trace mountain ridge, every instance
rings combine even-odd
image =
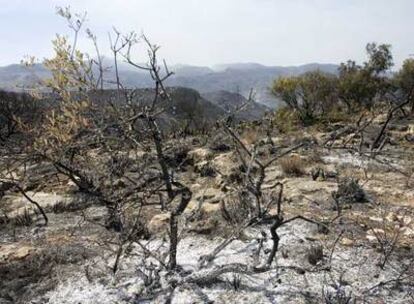
[[[271,108],[277,108],[282,102],[270,94],[269,89],[274,79],[283,76],[296,76],[314,70],[319,70],[329,73],[337,73],[338,65],[332,64],[326,64],[312,63],[296,66],[268,66],[256,63],[231,63],[227,64],[222,64],[210,67],[181,64],[171,66],[170,70],[175,74],[166,81],[166,86],[179,87],[186,87],[197,90],[202,94],[219,91],[227,91],[233,93],[237,93],[247,98],[251,89],[255,91],[255,98],[257,102],[265,105]],[[30,67],[26,67],[18,64],[11,64],[11,65],[0,67],[0,89],[17,91],[26,89],[34,86],[50,76],[50,72],[41,64],[36,64]],[[129,67],[126,63],[121,63],[119,69],[120,79],[124,86],[128,88],[144,88],[153,86],[153,82],[147,74],[139,70],[135,71]],[[105,77],[108,81],[106,88],[115,88],[114,82],[115,78],[113,69],[106,72]]]

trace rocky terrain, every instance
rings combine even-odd
[[[56,9],[72,31],[73,39],[58,35],[53,41],[54,56],[30,67],[11,66],[0,69],[0,84],[10,91],[0,90],[0,304],[160,303],[296,303],[353,304],[358,303],[414,303],[414,59],[408,58],[394,74],[391,45],[372,42],[366,45],[367,60],[358,65],[353,59],[337,65],[309,65],[285,68],[246,64],[223,65],[216,68],[177,66],[174,73],[158,56],[159,47],[143,34],[123,34],[113,28],[110,34],[114,68],[109,68],[100,54],[96,36],[88,29],[83,32],[86,15],[75,14],[67,7]],[[83,52],[76,41],[85,33],[95,46],[96,56]],[[144,64],[133,60],[137,46],[147,54]],[[278,100],[284,102],[284,107],[269,111],[263,104],[275,107]],[[23,87],[33,94],[10,92]]]
[[[172,212],[150,204],[142,210],[131,205],[124,215],[128,217],[138,217],[143,226],[139,233],[124,240],[116,231],[106,229],[107,208],[92,196],[81,192],[70,180],[48,163],[34,163],[26,168],[27,196],[42,206],[49,221],[44,226],[44,219],[27,197],[2,189],[0,205],[0,303],[212,303],[355,303],[414,303],[414,209],[413,150],[414,119],[400,119],[389,127],[393,142],[376,156],[346,148],[348,142],[357,142],[356,129],[342,132],[347,125],[336,124],[326,128],[312,127],[285,134],[273,130],[270,135],[263,132],[265,121],[237,131],[244,146],[256,152],[262,164],[296,146],[293,151],[266,167],[262,188],[263,204],[268,204],[269,214],[277,214],[277,196],[285,219],[301,215],[316,223],[298,220],[285,224],[277,230],[280,243],[273,262],[264,268],[273,247],[272,222],[247,222],[252,211],[239,197],[246,185],[243,177],[246,173],[239,156],[241,147],[229,134],[218,131],[212,136],[199,136],[167,140],[165,153],[179,180],[188,186],[193,196],[179,221],[179,240],[177,253],[178,273],[161,267],[169,252],[169,220]],[[153,151],[124,151],[132,163],[146,162]],[[125,184],[136,173],[133,164],[113,185]],[[385,119],[379,116],[369,132],[376,133]],[[96,162],[105,162],[106,155],[93,151]],[[1,163],[7,163],[7,156],[2,156]],[[279,192],[278,183],[283,185],[283,193]]]

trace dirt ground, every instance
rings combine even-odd
[[[414,161],[414,144],[404,139],[406,134],[414,131],[414,121],[396,122],[391,129],[394,140],[375,158],[345,149],[330,147],[318,147],[298,149],[293,154],[300,159],[300,173],[291,175],[278,161],[267,168],[263,187],[265,196],[271,201],[276,192],[273,186],[277,181],[284,185],[282,206],[285,218],[301,215],[319,222],[329,224],[329,231],[322,231],[317,225],[299,220],[285,225],[278,230],[280,241],[279,249],[271,266],[266,272],[254,271],[264,263],[270,253],[273,243],[269,230],[271,223],[264,223],[241,229],[241,224],[229,221],[223,213],[223,201],[227,204],[230,213],[244,215],[243,207],[236,204],[237,176],[240,172],[240,164],[235,149],[214,150],[206,142],[198,141],[191,146],[187,155],[188,163],[176,174],[193,192],[191,201],[180,221],[180,240],[177,257],[181,276],[150,266],[159,264],[159,260],[147,253],[148,249],[160,257],[168,255],[168,225],[169,213],[153,207],[140,214],[148,229],[146,236],[126,247],[116,274],[112,272],[120,238],[118,234],[105,228],[106,208],[87,196],[80,193],[67,181],[29,192],[29,196],[43,207],[49,219],[48,226],[42,225],[43,219],[25,198],[17,194],[6,194],[0,202],[0,303],[49,303],[53,304],[76,303],[355,303],[414,303]],[[364,194],[364,201],[358,202],[345,201],[339,213],[334,197],[343,179],[357,180]],[[273,138],[274,145],[281,150],[286,149],[293,141],[308,138],[322,143],[329,133],[307,130],[299,134],[280,135]],[[243,230],[216,255],[214,260],[201,267],[200,257],[213,252],[222,242],[231,238],[237,229]],[[54,168],[38,163],[30,170],[33,180],[39,179]],[[240,265],[240,270],[221,274],[218,270],[235,263]],[[270,149],[264,144],[261,159],[269,159],[272,155]],[[208,280],[199,283],[194,277],[207,274]],[[312,179],[316,169],[324,173]],[[274,212],[275,206],[271,206],[270,213]]]

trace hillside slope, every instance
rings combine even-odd
[[[266,111],[270,110],[269,108],[261,104],[254,102],[249,102],[245,97],[240,94],[221,90],[222,91],[217,91],[201,94],[205,99],[218,106],[228,113],[232,112],[237,111],[237,118],[244,120],[258,119],[262,118]],[[238,109],[242,109],[239,112]]]
[[[170,96],[170,100],[165,100],[162,106],[165,110],[161,117],[163,122],[166,126],[170,126],[181,121],[191,121],[195,127],[213,123],[219,119],[224,117],[235,110],[242,105],[247,102],[246,98],[238,94],[223,91],[210,93],[201,95],[199,92],[193,89],[182,87],[171,87],[167,89]],[[235,114],[235,119],[240,120],[247,121],[259,119],[263,116],[268,108],[252,101],[248,106]],[[144,88],[142,89],[136,89],[134,94],[133,101],[142,105],[146,105],[150,104],[154,96],[154,89]],[[115,102],[117,98],[116,90],[106,90],[103,92],[98,92],[94,93],[93,98],[96,102],[109,101]]]
[[[265,66],[258,64],[239,64],[230,64],[220,65],[213,68],[184,65],[171,66],[171,70],[176,73],[165,83],[169,86],[176,87],[186,87],[191,88],[203,93],[218,91],[227,91],[241,94],[246,98],[252,88],[255,92],[256,101],[272,108],[276,107],[282,102],[269,94],[269,88],[273,80],[282,76],[290,76],[299,75],[306,72],[314,70],[319,70],[330,73],[337,73],[337,65],[329,64],[310,64],[299,66],[286,67],[274,66]],[[11,65],[4,67],[0,67],[0,88],[11,90],[19,90],[26,87],[30,87],[37,83],[42,79],[50,77],[50,74],[40,63],[28,68],[18,65]],[[129,66],[125,64],[120,64],[120,79],[124,86],[128,88],[142,88],[151,87],[153,83],[149,76],[145,73],[133,69]],[[111,69],[111,62],[107,62],[108,70],[105,76],[107,81],[106,88],[114,88],[115,75]]]

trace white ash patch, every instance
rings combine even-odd
[[[177,286],[172,294],[171,303],[206,303],[210,301],[217,303],[309,303],[310,299],[322,301],[323,290],[331,290],[340,279],[344,282],[346,290],[356,296],[365,296],[366,291],[379,283],[398,276],[400,261],[396,262],[382,271],[377,265],[379,254],[373,249],[366,246],[344,247],[338,243],[332,257],[332,268],[329,272],[321,270],[328,264],[331,246],[325,243],[323,260],[316,265],[310,265],[306,257],[309,247],[321,243],[317,238],[316,230],[311,223],[293,222],[277,230],[281,239],[279,250],[270,270],[262,273],[229,273],[217,276],[217,281],[206,285],[184,284]],[[164,303],[171,292],[169,283],[174,276],[179,277],[164,270],[160,272],[160,289],[165,291],[158,294],[148,294],[143,280],[137,273],[137,267],[143,267],[144,254],[140,246],[134,246],[133,253],[123,258],[118,272],[115,277],[111,275],[110,268],[113,264],[113,258],[102,262],[99,267],[107,270],[106,275],[91,283],[84,278],[72,277],[47,294],[49,304],[108,303]],[[178,263],[188,275],[200,275],[230,264],[237,263],[253,266],[266,260],[272,242],[269,235],[264,243],[260,256],[256,256],[258,240],[263,229],[268,235],[268,226],[247,229],[243,240],[236,240],[221,251],[213,262],[203,269],[198,269],[199,257],[211,253],[224,240],[220,238],[209,238],[199,235],[187,235],[180,241],[177,255]],[[385,303],[402,303],[409,290],[389,288],[371,292],[367,300],[384,299]],[[168,253],[169,245],[165,240],[157,239],[148,243],[144,242],[152,252],[162,255]],[[144,263],[157,265],[157,259],[147,257]],[[283,251],[289,252],[285,257]],[[303,272],[296,271],[303,268]]]
[[[96,304],[110,304],[117,303],[121,304],[125,303],[122,298],[118,290],[109,287],[99,283],[91,283],[84,278],[74,277],[61,283],[52,291],[46,294],[47,302],[49,304],[77,304],[81,303]]]
[[[398,159],[394,159],[383,155],[377,155],[376,160],[370,159],[365,155],[359,155],[356,153],[345,152],[343,153],[338,153],[322,156],[322,160],[326,163],[331,164],[346,165],[364,169],[373,168],[378,168],[378,170],[404,170],[405,168]]]
[[[332,164],[349,165],[360,168],[368,168],[368,167],[372,162],[360,157],[357,155],[349,153],[342,153],[344,154],[337,155],[333,155],[323,156],[322,158],[324,162]]]

